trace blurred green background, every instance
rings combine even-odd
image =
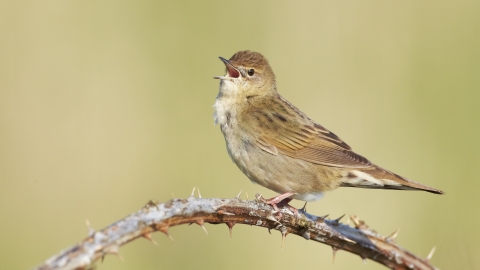
[[[242,189],[252,197],[257,192],[269,197],[276,194],[249,181],[229,159],[219,127],[213,127],[213,105],[219,82],[211,77],[224,74],[224,66],[217,57],[229,57],[239,50],[249,49],[261,52],[268,58],[276,73],[279,92],[311,117],[340,136],[357,151],[376,163],[407,177],[445,191],[448,195],[440,196],[422,192],[383,191],[345,188],[329,193],[321,201],[308,204],[309,212],[319,215],[357,215],[384,236],[400,228],[399,245],[425,257],[433,246],[438,246],[432,263],[441,269],[480,269],[479,163],[480,159],[480,7],[479,1],[394,1],[376,0],[354,1],[248,1],[0,1],[0,240],[0,268],[5,269],[28,269],[87,236],[86,218],[97,230],[142,207],[149,199],[170,200],[172,196],[185,197],[198,185],[204,197],[233,197]],[[329,247],[293,236],[287,237],[284,251],[280,250],[281,234],[254,227],[235,226],[231,240],[226,225],[207,225],[209,237],[197,225],[171,228],[175,243],[159,233],[154,235],[158,248],[142,238],[120,249],[124,262],[109,255],[98,269],[291,269],[297,267],[316,269],[384,269],[371,260],[364,267],[360,257],[339,251],[334,265],[331,261],[332,252]]]

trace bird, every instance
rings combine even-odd
[[[342,187],[350,187],[374,189],[419,190],[437,194],[444,194],[443,191],[415,182],[376,165],[366,158],[354,152],[351,147],[336,135],[310,118],[278,93],[275,75],[267,59],[260,53],[247,50],[237,52],[229,60],[219,57],[226,67],[226,75],[213,77],[220,80],[219,91],[214,104],[214,117],[215,125],[219,125],[225,139],[227,151],[232,160],[245,175],[253,182],[281,194],[263,201],[275,207],[282,204],[288,204],[293,199],[310,202],[320,199],[326,192]]]

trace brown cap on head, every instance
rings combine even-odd
[[[247,50],[243,51],[240,51],[234,54],[229,60],[232,65],[236,67],[253,68],[257,71],[259,71],[269,77],[275,79],[274,73],[269,64],[268,60],[261,54],[257,52],[254,52]]]
[[[234,63],[238,65],[244,66],[245,64],[249,65],[253,65],[255,67],[259,67],[264,66],[269,64],[267,60],[262,54],[256,52],[248,51],[250,50],[246,50],[244,51],[240,51],[234,54],[229,60]]]

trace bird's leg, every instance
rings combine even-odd
[[[278,206],[282,207],[285,206],[289,209],[294,212],[295,216],[299,215],[298,214],[298,209],[288,204],[292,199],[293,198],[289,198],[294,195],[294,193],[288,192],[286,193],[285,193],[269,199],[260,198],[261,201],[267,204],[273,206],[274,210],[278,211]]]

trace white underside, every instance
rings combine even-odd
[[[292,196],[293,199],[301,200],[302,201],[311,202],[316,201],[322,198],[324,194],[323,192],[313,192],[315,193],[310,193],[300,194]]]
[[[401,184],[393,180],[389,179],[377,179],[367,173],[355,170],[350,171],[350,173],[358,177],[354,178],[343,178],[343,182],[349,184],[353,186],[360,186],[358,187],[365,186],[379,187],[388,186],[401,186]]]

